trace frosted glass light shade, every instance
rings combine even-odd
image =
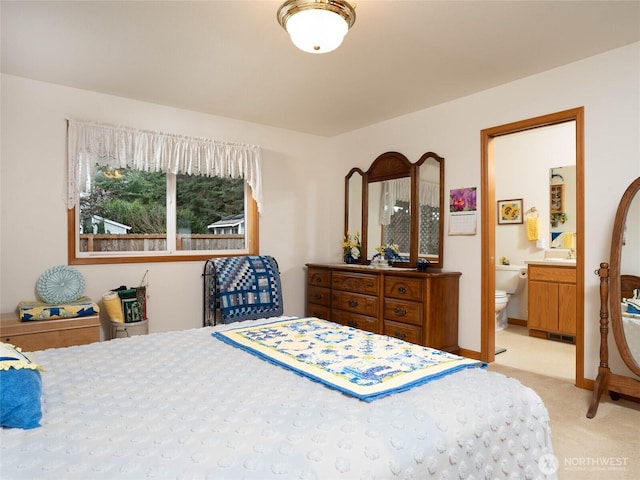
[[[345,35],[353,25],[356,19],[355,6],[351,4],[350,0],[287,0],[278,8],[277,17],[279,23],[289,34],[295,46],[308,53],[326,53],[334,50],[341,45]]]
[[[334,50],[340,46],[349,28],[345,20],[339,15],[333,12],[325,10],[304,10],[297,13],[287,20],[286,27],[287,31],[290,35],[291,39],[295,46],[304,51],[310,53],[326,53]]]

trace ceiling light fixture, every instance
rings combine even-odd
[[[300,49],[309,53],[325,53],[335,50],[342,42],[344,37],[355,21],[355,6],[345,0],[288,0],[279,7],[277,14],[278,22],[290,35],[292,42]]]

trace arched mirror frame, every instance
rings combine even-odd
[[[415,268],[419,258],[419,209],[414,207],[418,205],[419,191],[419,166],[431,159],[437,161],[439,165],[439,207],[440,211],[439,224],[438,258],[437,262],[430,260],[429,268],[442,268],[443,264],[444,214],[444,158],[433,152],[427,152],[414,164],[405,156],[401,153],[390,151],[379,155],[373,162],[367,171],[363,173],[359,168],[352,168],[345,178],[345,214],[344,233],[348,233],[350,226],[349,213],[350,209],[349,202],[350,195],[349,188],[351,180],[357,172],[362,175],[362,217],[361,246],[362,256],[356,263],[369,263],[367,256],[368,248],[369,208],[368,204],[369,184],[382,181],[409,177],[411,185],[411,225],[409,262],[400,262],[393,265],[409,268]]]
[[[600,360],[597,377],[594,383],[592,398],[586,417],[591,419],[596,415],[601,395],[608,391],[612,399],[617,400],[621,394],[640,399],[640,378],[612,373],[609,366],[608,339],[609,322],[614,332],[615,343],[622,359],[631,372],[640,377],[640,366],[633,357],[627,343],[622,322],[621,301],[623,292],[628,286],[622,287],[623,275],[621,275],[621,257],[625,226],[630,205],[635,196],[640,194],[640,176],[625,190],[617,210],[614,222],[611,245],[610,264],[600,263],[600,269],[596,271],[600,278]]]
[[[640,176],[635,181],[631,183],[623,195],[617,211],[614,223],[612,238],[610,260],[610,296],[609,301],[611,316],[611,323],[617,348],[626,366],[636,375],[640,376],[640,365],[633,356],[630,350],[626,339],[622,321],[621,300],[623,291],[622,286],[622,280],[621,261],[624,232],[624,228],[626,224],[628,211],[633,200],[636,196],[640,197]]]
[[[414,189],[415,193],[415,197],[412,202],[415,200],[415,205],[419,205],[418,195],[419,197],[420,174],[421,166],[431,160],[437,162],[439,166],[439,222],[438,255],[438,262],[432,262],[432,267],[442,268],[443,263],[444,219],[445,214],[444,195],[444,158],[439,156],[433,152],[426,152],[416,163],[416,185]],[[418,210],[415,220],[415,224],[412,225],[412,232],[417,232],[415,243],[412,239],[412,246],[415,245],[416,253],[416,258],[420,258],[419,244],[420,240],[419,236],[420,232],[420,215]]]

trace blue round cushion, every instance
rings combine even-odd
[[[44,302],[52,304],[62,304],[72,302],[81,297],[84,291],[85,285],[85,281],[81,273],[75,268],[65,265],[50,267],[40,276],[37,282],[37,292]]]

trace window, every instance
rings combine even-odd
[[[255,198],[255,186],[261,183],[253,170],[252,187],[238,172],[248,168],[233,158],[228,162],[218,160],[214,167],[225,170],[220,177],[198,169],[199,174],[184,173],[185,168],[178,168],[178,173],[167,172],[162,168],[149,169],[150,161],[147,157],[137,161],[116,157],[123,151],[142,151],[138,148],[119,148],[117,152],[100,151],[110,142],[122,147],[122,139],[102,138],[91,147],[97,154],[91,155],[80,149],[69,157],[70,173],[69,194],[68,234],[69,238],[69,264],[76,264],[201,260],[220,255],[258,254],[258,203]],[[148,154],[157,154],[157,141]],[[194,160],[193,155],[189,157],[189,166],[193,168]],[[212,156],[206,158],[207,166],[212,165]],[[198,139],[198,149],[202,150],[202,139]],[[225,152],[234,151],[226,145]],[[179,149],[172,147],[172,153]]]

